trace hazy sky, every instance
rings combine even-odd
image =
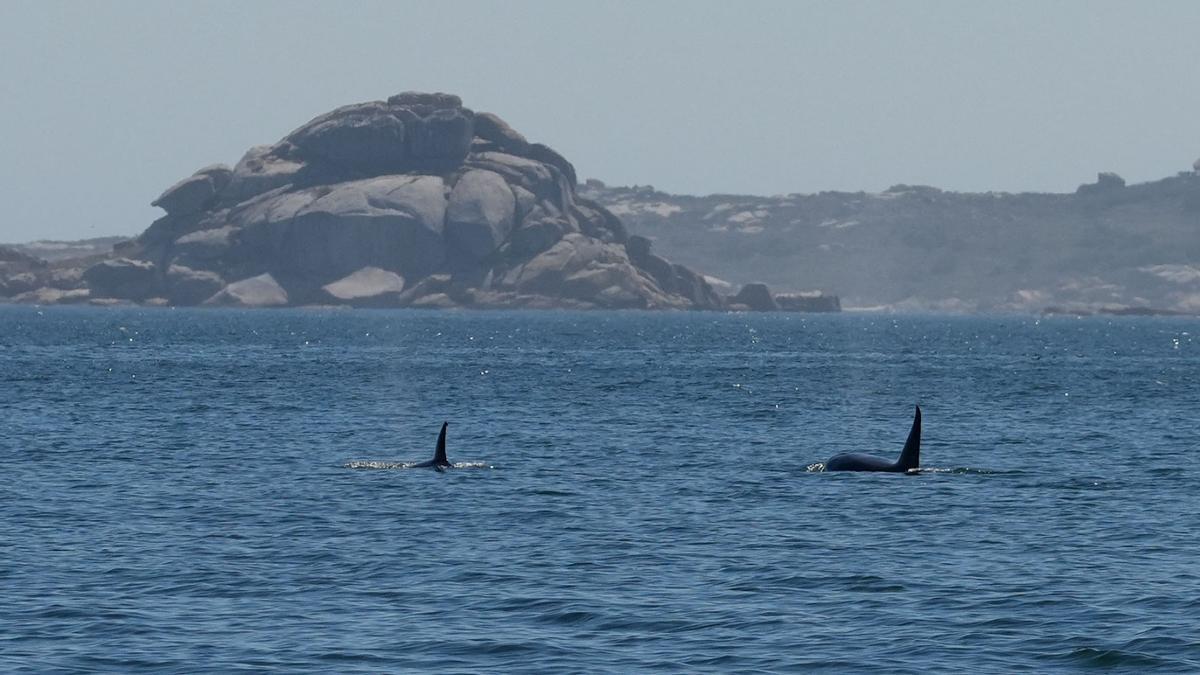
[[[1200,92],[1195,75],[1200,59],[1200,2],[695,2],[466,2],[173,2],[64,2],[0,0],[0,181],[4,191],[0,241],[138,234],[162,212],[147,205],[166,187],[207,163],[235,163],[250,145],[272,143],[305,121],[340,104],[377,99],[408,89],[459,93],[468,107],[497,113],[532,140],[546,142],[574,162],[580,175],[616,184],[650,184],[671,192],[771,194],[835,189],[879,191],[895,183],[929,184],[953,190],[1069,191],[1103,171],[1115,171],[1134,183],[1186,171],[1200,154]]]

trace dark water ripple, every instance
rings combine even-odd
[[[7,672],[394,672],[823,672],[1200,671],[1200,509],[1196,491],[1200,453],[1200,321],[1138,317],[1076,319],[606,314],[107,310],[0,307],[0,628],[0,670]],[[835,474],[808,470],[839,451],[897,452],[916,401],[925,409],[924,471],[912,476]],[[428,458],[441,420],[450,419],[450,458],[463,466],[443,473],[402,467]]]

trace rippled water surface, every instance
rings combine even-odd
[[[7,672],[386,671],[956,672],[1089,669],[1200,672],[1200,320],[1154,318],[987,318],[689,314],[98,310],[0,307],[0,670]],[[810,472],[809,467],[845,450],[898,454],[916,402],[924,409],[923,472],[915,476]],[[449,470],[403,468],[430,459],[442,420],[449,420]]]

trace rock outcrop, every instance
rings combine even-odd
[[[107,297],[140,301],[156,295],[160,285],[156,265],[149,261],[119,258],[103,261],[87,269],[82,275],[90,290],[99,297]]]
[[[0,298],[18,296],[29,292],[42,286],[44,281],[48,276],[48,263],[41,259],[24,253],[10,247],[0,246]]]
[[[200,170],[193,175],[180,181],[166,190],[150,205],[160,207],[170,214],[185,216],[198,212],[211,205],[219,194],[228,186],[232,176],[232,170],[224,165],[214,165]]]
[[[733,304],[754,311],[774,311],[780,309],[766,284],[756,282],[744,285],[736,296],[731,299]]]
[[[0,246],[0,297],[14,296],[32,290],[38,286],[38,274],[46,268],[48,264],[44,261],[11,248]]]
[[[1084,196],[1114,194],[1127,186],[1125,180],[1117,174],[1112,172],[1098,172],[1096,183],[1082,184],[1076,189],[1076,194]]]
[[[47,263],[41,259],[27,254],[10,247],[0,246],[0,265],[4,265],[6,269],[13,268],[28,268],[45,267]]]
[[[344,278],[326,285],[322,289],[328,294],[330,303],[347,304],[361,306],[385,306],[398,304],[399,294],[404,290],[405,280],[397,274],[376,267],[365,267]]]
[[[578,197],[574,167],[550,147],[530,142],[494,114],[473,112],[452,95],[404,93],[388,99],[346,106],[317,117],[272,145],[252,147],[235,166],[209,166],[171,186],[152,203],[167,211],[133,242],[122,245],[116,257],[92,265],[81,277],[93,300],[104,298],[183,305],[272,306],[304,304],[440,307],[444,306],[716,309],[724,305],[702,276],[651,253],[649,240],[629,236],[619,218],[598,203]]]
[[[207,305],[244,307],[271,307],[287,305],[289,301],[287,293],[268,272],[260,275],[232,283],[205,301]]]

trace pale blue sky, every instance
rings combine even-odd
[[[0,242],[138,233],[161,213],[147,205],[162,189],[207,163],[235,163],[250,145],[274,142],[296,126],[333,107],[411,89],[458,93],[469,107],[497,113],[530,138],[550,144],[574,162],[581,176],[687,193],[730,192],[768,194],[836,189],[878,191],[896,183],[923,183],[956,190],[1069,191],[1101,171],[1116,171],[1132,183],[1172,175],[1200,156],[1200,91],[1194,75],[1200,60],[1200,2],[564,2],[245,2],[64,2],[0,0],[0,182],[4,187]]]

